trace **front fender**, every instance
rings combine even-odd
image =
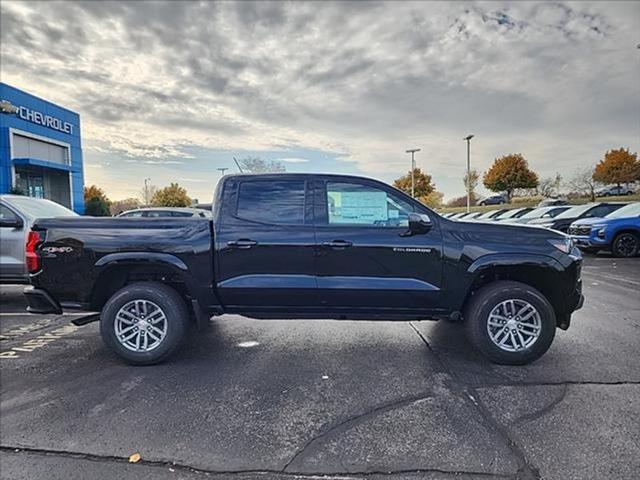
[[[469,275],[474,276],[482,272],[483,269],[499,266],[534,266],[550,268],[560,273],[564,270],[563,266],[553,257],[541,254],[500,253],[483,255],[477,259],[468,267],[467,272]]]

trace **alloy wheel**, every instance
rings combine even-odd
[[[120,308],[115,317],[114,323],[115,335],[120,344],[130,351],[137,352],[148,352],[158,347],[167,335],[168,322],[164,311],[155,303],[148,300],[139,299],[130,301]]]
[[[520,299],[510,299],[501,302],[493,308],[489,315],[487,323],[487,331],[492,342],[500,349],[509,352],[517,352],[531,347],[539,339],[542,329],[542,323],[540,315],[537,309],[527,301]]]

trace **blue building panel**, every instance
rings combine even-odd
[[[84,201],[83,194],[84,184],[80,118],[77,113],[4,83],[0,83],[0,193],[7,193],[14,189],[20,190],[23,194],[54,200],[73,209],[79,213],[84,213]]]

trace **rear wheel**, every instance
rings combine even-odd
[[[153,282],[142,282],[125,286],[114,294],[105,305],[101,314],[101,335],[106,344],[117,354],[131,364],[148,365],[160,362],[170,356],[183,342],[188,320],[188,314],[184,301],[174,289],[164,284]]]
[[[496,363],[512,365],[523,365],[536,360],[546,352],[554,339],[556,327],[556,318],[552,307],[544,296],[537,290],[529,285],[512,281],[497,281],[486,286],[475,292],[465,311],[465,324],[469,339],[483,354]]]
[[[617,235],[614,239],[612,245],[612,251],[615,257],[632,257],[638,254],[640,247],[640,238],[635,234],[631,232],[624,232]]]

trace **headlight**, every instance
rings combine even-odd
[[[572,250],[574,246],[574,241],[570,238],[564,238],[560,239],[549,239],[548,242],[556,248],[566,254],[569,254]]]
[[[548,222],[550,223],[543,223],[538,225],[545,228],[549,228],[552,227],[554,223],[552,222]]]

